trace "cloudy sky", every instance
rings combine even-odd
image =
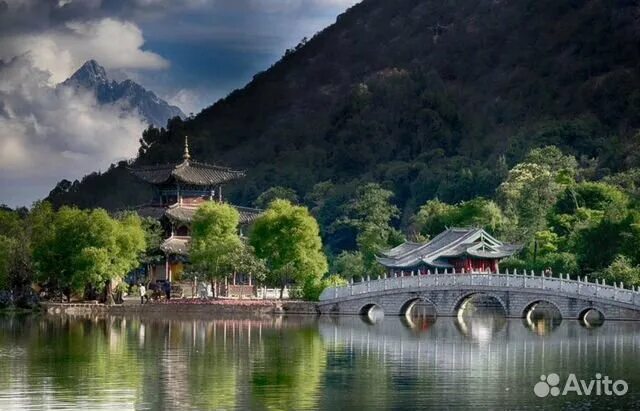
[[[97,105],[92,95],[55,88],[88,59],[94,59],[106,68],[110,77],[118,79],[131,78],[188,113],[196,113],[236,88],[241,87],[257,72],[266,69],[289,48],[335,21],[336,16],[359,0],[0,0],[0,202],[12,206],[29,205],[35,200],[46,196],[56,183],[63,178],[74,180],[92,171],[105,170],[111,162],[133,156],[137,149],[137,141],[145,125],[136,113],[124,114],[116,108]]]

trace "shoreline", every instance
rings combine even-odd
[[[103,314],[119,315],[132,314],[174,315],[191,315],[195,314],[204,316],[232,314],[251,315],[255,316],[279,314],[291,314],[320,315],[315,302],[278,300],[210,300],[204,301],[185,299],[180,299],[169,302],[150,302],[143,304],[128,301],[123,304],[109,305],[94,303],[64,303],[44,302],[40,304],[39,310],[32,310],[35,312],[39,311],[47,315],[80,315]]]

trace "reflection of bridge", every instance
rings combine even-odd
[[[489,273],[416,275],[388,278],[361,282],[342,287],[326,288],[320,297],[319,310],[324,314],[364,314],[373,306],[379,307],[388,315],[405,315],[417,301],[432,304],[438,316],[455,316],[467,300],[476,295],[485,295],[493,298],[499,302],[508,317],[524,318],[530,309],[540,302],[548,302],[557,308],[564,319],[581,319],[588,311],[595,310],[601,313],[606,319],[629,320],[640,320],[640,292],[636,289],[626,289],[621,285],[608,286],[603,283],[571,280],[564,278],[511,274],[493,274]]]

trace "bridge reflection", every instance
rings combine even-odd
[[[633,327],[633,323],[615,322],[605,324],[600,332],[584,338],[576,337],[575,326],[580,327],[576,321],[558,321],[552,318],[511,319],[487,313],[478,315],[455,317],[444,317],[436,319],[423,317],[387,317],[373,324],[363,317],[321,316],[318,320],[318,327],[322,340],[328,349],[339,350],[348,349],[381,359],[387,358],[391,361],[401,360],[438,367],[447,367],[451,363],[461,362],[475,364],[481,369],[480,363],[503,362],[517,368],[535,362],[567,362],[572,356],[593,355],[597,358],[607,353],[601,349],[606,345],[617,345],[624,343],[606,331],[607,326],[618,328]],[[633,338],[631,342],[637,349],[638,339]],[[550,352],[554,353],[552,359],[545,357]],[[520,359],[509,355],[518,352]],[[474,353],[483,353],[473,358]]]

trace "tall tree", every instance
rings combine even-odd
[[[284,287],[291,282],[301,285],[310,279],[315,279],[319,280],[328,268],[327,260],[322,250],[322,243],[317,222],[310,214],[307,208],[294,205],[285,200],[275,200],[270,205],[266,212],[256,220],[250,235],[250,243],[255,249],[256,255],[265,260],[269,271],[267,281],[280,287],[280,297],[282,298]]]
[[[563,190],[574,183],[577,169],[577,163],[574,157],[565,155],[556,147],[550,146],[531,150],[522,163],[517,164],[509,172],[507,178],[498,188],[498,198],[505,213],[510,222],[510,229],[505,232],[512,241],[528,242],[532,240],[536,232],[546,229],[546,218],[547,214]]]
[[[199,208],[194,216],[192,226],[192,240],[190,256],[195,268],[205,276],[211,283],[213,288],[217,290],[217,281],[223,279],[232,273],[237,266],[238,256],[243,250],[243,245],[238,233],[239,212],[228,204],[209,202]]]
[[[28,223],[26,217],[14,211],[4,210],[0,210],[0,289],[12,289],[18,296],[28,287],[33,280],[33,274],[31,260],[30,239]]]
[[[399,216],[399,210],[391,201],[393,193],[374,183],[368,183],[357,190],[356,197],[346,205],[346,216],[338,221],[338,225],[346,225],[354,227],[357,232],[356,240],[367,270],[372,272],[381,269],[375,260],[376,253],[384,249],[396,245],[402,241],[402,234],[391,225],[393,220]]]

